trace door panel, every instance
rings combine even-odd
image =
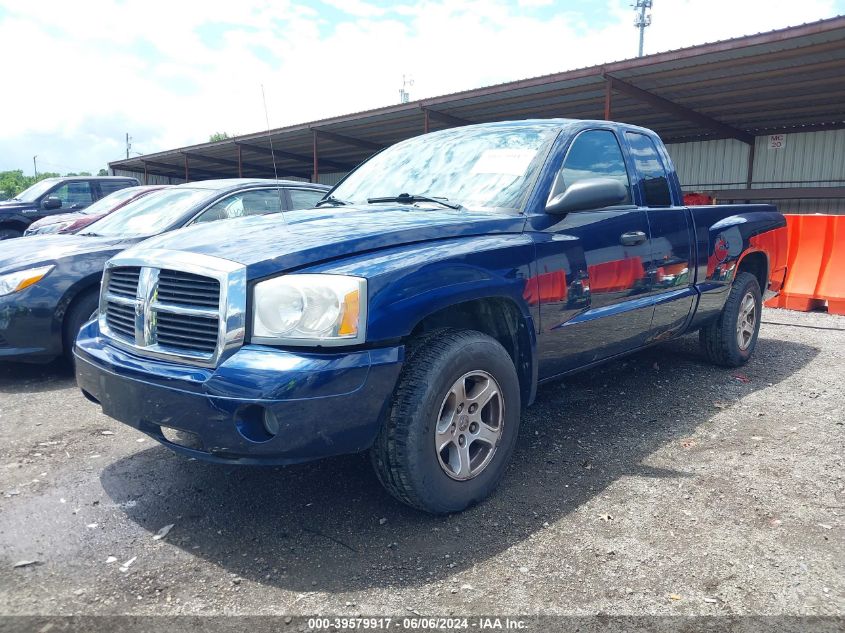
[[[645,342],[668,338],[679,332],[687,321],[695,299],[691,269],[692,235],[687,208],[673,206],[668,174],[653,139],[645,134],[629,131],[625,135],[638,176],[637,188],[642,208],[646,209],[651,233],[651,260],[647,270],[650,281],[650,292],[655,302],[651,327]]]
[[[537,233],[538,276],[541,332],[538,341],[540,378],[547,378],[635,348],[642,344],[651,323],[653,306],[643,299],[651,287],[647,269],[650,260],[649,228],[646,211],[632,206],[630,179],[618,138],[612,130],[597,128],[583,131],[574,138],[563,158],[549,197],[554,197],[577,181],[596,177],[617,179],[627,188],[628,196],[621,206],[571,212],[564,216],[537,216],[533,220]]]
[[[651,328],[646,342],[668,338],[678,333],[686,323],[693,306],[696,294],[692,286],[691,247],[691,235],[686,208],[649,209],[647,213],[651,230],[651,254],[652,262],[649,274],[652,279],[652,293],[657,295]]]
[[[648,238],[647,213],[642,209],[629,208],[577,212],[569,214],[547,229],[537,244],[539,278],[546,276],[547,286],[561,288],[556,292],[541,293],[540,322],[542,331],[538,341],[540,378],[547,378],[637,347],[642,345],[652,319],[653,305],[647,296],[650,283],[646,269],[650,259],[649,239],[631,240],[629,234],[641,234]],[[556,274],[559,282],[556,286],[550,283]]]

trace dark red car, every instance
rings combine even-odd
[[[123,207],[127,204],[137,199],[167,187],[167,185],[148,185],[123,188],[95,202],[81,211],[48,216],[31,224],[25,231],[24,236],[58,233],[63,234],[75,233],[99,219]]]

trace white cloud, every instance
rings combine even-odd
[[[3,99],[4,128],[0,132],[0,169],[29,168],[33,153],[46,163],[93,170],[123,155],[123,133],[132,133],[136,150],[147,153],[205,141],[212,132],[247,133],[265,128],[260,85],[264,84],[273,127],[396,103],[403,73],[414,77],[413,99],[631,57],[636,53],[637,37],[628,0],[599,1],[590,5],[566,3],[557,14],[545,0],[424,0],[384,8],[362,0],[328,0],[324,4],[262,0],[187,2],[91,0],[83,4],[60,1],[6,0],[0,10],[0,58],[18,60],[12,67],[20,69]],[[829,17],[842,7],[841,0],[805,0],[800,4],[784,0],[655,0],[652,26],[646,31],[646,52],[656,52]]]

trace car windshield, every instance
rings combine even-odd
[[[31,202],[35,201],[43,194],[56,184],[57,180],[52,178],[48,178],[40,181],[34,184],[13,198],[25,202]]]
[[[361,204],[373,198],[388,198],[406,194],[412,197],[426,196],[476,210],[497,210],[516,211],[521,209],[534,178],[542,163],[549,145],[559,131],[559,126],[527,124],[523,126],[462,127],[420,136],[397,144],[376,155],[348,176],[331,194],[339,201]],[[410,200],[421,206],[439,206],[434,201]]]
[[[132,201],[122,208],[88,226],[85,234],[114,237],[143,237],[156,235],[172,227],[184,219],[188,220],[184,216],[196,205],[212,197],[215,192],[205,189],[197,189],[180,187],[159,191]]]
[[[135,187],[128,187],[114,192],[106,196],[95,202],[80,212],[85,215],[104,215],[119,205],[136,196],[141,195]]]

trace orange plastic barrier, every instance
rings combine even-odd
[[[845,216],[829,216],[827,236],[827,257],[820,274],[816,292],[818,296],[828,302],[828,312],[845,316]]]
[[[786,215],[788,232],[787,276],[779,296],[766,302],[766,306],[806,311],[822,307],[827,300],[830,313],[845,314],[845,222],[845,216],[819,215]]]

